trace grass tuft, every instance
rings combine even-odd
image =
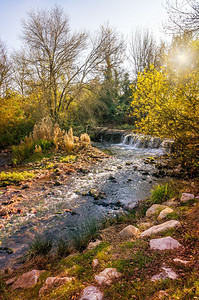
[[[29,245],[29,249],[27,254],[28,260],[34,258],[38,256],[47,256],[52,248],[52,240],[46,237],[41,236],[37,236],[33,242]]]

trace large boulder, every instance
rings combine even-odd
[[[158,220],[162,220],[166,218],[168,215],[169,214],[173,212],[174,212],[174,210],[168,207],[164,209],[163,209],[158,216]]]
[[[178,241],[173,238],[169,236],[167,237],[166,237],[155,239],[150,240],[150,249],[153,250],[170,250],[177,249],[183,246],[178,242]]]
[[[194,199],[194,195],[190,193],[182,193],[182,195],[180,199],[180,202],[185,203],[186,203],[190,200]]]
[[[95,278],[96,282],[100,285],[104,284],[109,285],[111,284],[113,280],[122,276],[122,274],[118,272],[115,268],[106,268],[105,270],[101,272],[97,275],[95,275]]]
[[[171,268],[165,267],[160,268],[162,269],[162,272],[153,276],[152,275],[151,281],[163,280],[167,278],[174,279],[176,279],[178,276]]]
[[[146,211],[146,217],[150,217],[158,215],[161,211],[167,207],[166,205],[154,204]]]
[[[139,235],[140,233],[139,229],[133,226],[133,225],[129,225],[126,227],[121,231],[119,233],[120,236],[126,238],[131,238]]]
[[[160,233],[166,231],[168,229],[176,229],[181,227],[181,225],[179,221],[173,220],[169,220],[171,221],[168,221],[159,225],[154,226],[148,229],[143,232],[142,232],[140,236],[142,237],[146,237],[150,236],[154,234]]]
[[[44,271],[45,273],[45,270],[39,271],[41,270],[35,270],[35,269],[33,270],[28,272],[23,274],[24,275],[19,276],[17,280],[13,283],[12,287],[13,289],[22,288],[26,289],[34,287],[36,285],[39,278]]]
[[[82,295],[79,300],[102,300],[103,298],[103,293],[99,290],[100,289],[94,286],[89,286],[87,287],[83,290],[83,291]]]
[[[60,278],[56,277],[48,277],[45,282],[41,288],[39,292],[39,295],[40,297],[45,294],[48,290],[54,286],[59,286],[68,282],[72,281],[75,278],[69,277],[64,277]]]

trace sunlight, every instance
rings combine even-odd
[[[190,63],[190,56],[189,58],[188,53],[184,52],[178,52],[176,56],[176,61],[179,66],[188,66]]]

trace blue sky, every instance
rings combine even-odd
[[[92,32],[98,29],[100,25],[104,24],[108,21],[110,25],[115,27],[126,36],[130,36],[133,30],[137,27],[148,27],[155,34],[157,38],[168,38],[160,30],[162,22],[167,19],[167,15],[163,6],[165,5],[165,0],[0,0],[0,36],[2,40],[6,42],[10,50],[20,48],[21,42],[19,38],[21,30],[21,20],[26,17],[27,11],[40,8],[50,8],[57,4],[62,7],[63,7],[70,20],[70,25],[72,30],[86,29]]]

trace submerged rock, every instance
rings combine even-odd
[[[178,241],[173,238],[169,236],[167,237],[160,238],[158,239],[154,239],[150,240],[150,249],[153,250],[170,250],[177,249],[183,246],[178,242]]]
[[[100,289],[94,286],[89,286],[87,287],[86,287],[83,291],[82,295],[79,300],[101,300],[103,299],[103,295],[105,295],[99,290]]]
[[[109,285],[111,284],[113,280],[122,276],[122,274],[118,272],[115,268],[106,268],[105,270],[101,272],[97,275],[95,275],[95,278],[96,282],[100,285],[104,284]]]
[[[159,225],[154,226],[148,229],[141,233],[141,237],[145,237],[150,236],[153,234],[155,234],[166,231],[168,229],[176,229],[181,227],[181,223],[179,221],[173,220],[169,220],[171,221],[168,221]]]

